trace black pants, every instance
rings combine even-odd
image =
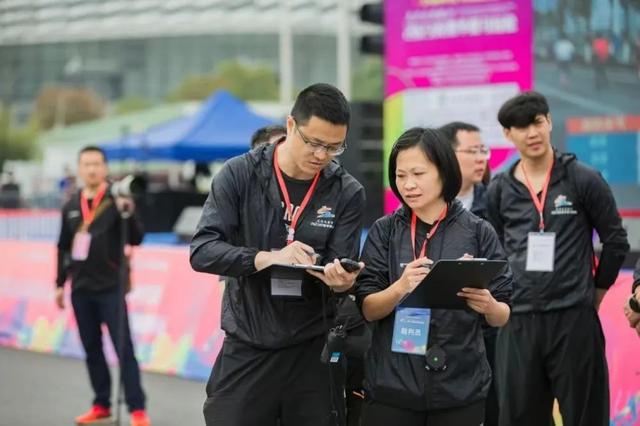
[[[485,417],[484,426],[498,426],[499,416],[499,407],[496,389],[495,372],[494,374],[495,366],[495,348],[497,337],[497,330],[492,328],[483,330],[484,334],[484,340],[487,358],[492,371],[492,379],[486,400],[485,409]]]
[[[546,313],[512,314],[508,324],[500,330],[496,348],[496,375],[498,396],[500,404],[500,426],[544,426],[552,424],[552,406],[554,397],[558,399],[564,424],[572,426],[607,426],[609,422],[609,389],[604,337],[597,313],[593,307],[587,306]]]
[[[108,366],[104,355],[101,324],[106,324],[115,348],[120,344],[118,339],[119,327],[119,294],[117,290],[102,292],[76,291],[72,292],[72,303],[80,336],[86,355],[86,362],[92,387],[95,394],[94,404],[98,404],[105,407],[110,407],[111,391],[111,378]],[[124,311],[125,315],[124,333],[121,366],[121,371],[124,387],[126,402],[130,411],[145,408],[145,396],[141,386],[139,367],[135,357],[125,305]]]
[[[485,400],[466,406],[447,409],[424,411],[413,411],[383,404],[373,401],[367,401],[364,406],[362,416],[362,426],[387,426],[391,425],[414,426],[482,426],[484,418],[484,410]]]
[[[364,391],[363,387],[364,375],[364,360],[360,357],[351,356],[347,358],[347,365],[345,385],[346,401],[346,422],[347,426],[360,426],[361,422],[361,414],[364,401]]]
[[[322,336],[311,341],[286,348],[274,350],[265,350],[255,348],[231,338],[226,338],[214,366],[206,388],[207,396],[203,409],[206,425],[260,426],[320,426],[344,424],[344,388],[336,389],[336,374],[340,374],[340,368],[333,368],[320,362],[320,354],[326,338]],[[331,389],[333,389],[334,401],[340,401],[340,408],[337,403],[331,404]],[[332,406],[338,411],[332,414]],[[335,382],[331,385],[332,377]]]

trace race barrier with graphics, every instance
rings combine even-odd
[[[133,252],[133,291],[127,296],[137,354],[142,367],[147,370],[206,381],[225,334],[220,330],[220,307],[223,288],[216,276],[193,272],[189,264],[187,247],[142,246]],[[0,240],[0,257],[2,264],[0,271],[0,345],[81,358],[83,354],[68,296],[66,310],[60,311],[54,304],[54,289],[56,248],[52,243]],[[640,338],[628,325],[620,307],[630,293],[632,275],[630,271],[624,271],[603,301],[600,314],[607,343],[607,355],[610,373],[612,426],[630,426],[640,424]],[[114,361],[114,354],[110,344],[106,343],[109,358]]]

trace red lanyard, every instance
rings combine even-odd
[[[280,169],[278,163],[277,155],[278,151],[278,146],[276,146],[274,150],[274,156],[273,160],[274,168],[280,189],[284,199],[285,209],[291,219],[287,237],[287,245],[292,243],[294,240],[296,226],[298,221],[311,198],[316,188],[320,176],[320,172],[317,173],[312,182],[296,214],[292,210],[289,194]]]
[[[446,205],[442,212],[440,216],[429,232],[428,232],[424,241],[422,245],[420,253],[418,258],[424,257],[426,253],[427,244],[429,239],[434,235],[441,221],[445,218],[448,211],[448,205]],[[416,243],[416,236],[417,218],[416,214],[412,211],[411,224],[411,241],[412,243],[414,260],[417,259],[415,254],[416,252],[415,241]]]
[[[107,187],[104,183],[98,190],[93,200],[92,206],[90,209],[88,204],[88,200],[83,192],[81,193],[80,202],[83,221],[86,226],[90,225],[94,219],[96,211],[106,192]]]
[[[545,227],[543,213],[549,185],[553,167],[555,159],[554,159],[549,167],[542,191],[541,198],[539,199],[531,184],[526,172],[524,164],[521,161],[521,165],[527,188],[528,189],[536,209],[538,211],[540,220],[539,223],[539,228],[540,232],[544,232]]]

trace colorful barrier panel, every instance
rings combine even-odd
[[[188,263],[188,248],[147,246],[135,249],[133,261],[133,275],[134,289],[127,297],[138,358],[143,369],[202,380],[207,379],[225,334],[220,330],[220,307],[223,289],[216,276],[193,272]],[[66,310],[61,311],[54,305],[55,246],[48,243],[0,240],[0,258],[2,262],[0,273],[0,345],[77,357],[83,356],[72,311],[68,299]],[[624,271],[603,301],[600,314],[607,343],[607,354],[610,373],[612,426],[640,425],[640,339],[628,325],[620,307],[630,293],[632,275],[630,271]],[[114,350],[110,349],[109,359],[114,360]]]
[[[153,246],[134,249],[133,262],[133,291],[127,296],[137,356],[143,368],[147,370],[179,375],[187,378],[206,379],[225,336],[220,329],[220,305],[223,290],[216,276],[193,272],[189,264],[187,247],[177,248]],[[53,300],[55,275],[56,249],[52,243],[28,242],[0,240],[0,256],[3,265],[0,274],[0,344],[13,347],[82,358],[83,353],[69,299],[65,311],[59,311]],[[115,358],[111,345],[105,342],[110,360]]]

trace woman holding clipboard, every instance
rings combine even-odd
[[[367,426],[401,424],[406,426],[481,425],[484,418],[484,402],[490,382],[491,373],[486,358],[481,325],[485,321],[491,326],[500,327],[508,321],[510,310],[508,304],[511,294],[511,273],[508,266],[490,282],[487,289],[463,288],[457,296],[465,298],[469,309],[426,309],[424,289],[420,284],[429,272],[429,266],[439,259],[484,258],[491,260],[506,259],[495,232],[488,223],[469,212],[455,198],[461,186],[461,174],[454,151],[441,133],[433,129],[413,128],[401,135],[392,148],[389,161],[389,181],[394,194],[404,203],[397,211],[378,220],[370,230],[361,259],[368,266],[361,272],[356,284],[356,297],[364,316],[373,326],[372,342],[365,359],[365,386],[367,402],[363,409],[362,425]]]

